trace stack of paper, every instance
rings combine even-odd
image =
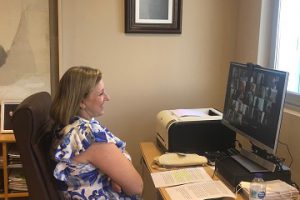
[[[207,116],[207,114],[202,111],[198,109],[175,109],[177,110],[173,110],[173,112],[176,116],[181,117],[198,117]]]
[[[196,167],[192,168],[184,168],[180,169],[161,172],[156,172],[151,174],[154,184],[156,188],[161,187],[166,187],[166,190],[172,200],[201,200],[213,198],[228,197],[235,199],[235,194],[230,191],[221,181],[214,181],[207,173],[202,167]]]
[[[22,168],[22,163],[20,158],[20,154],[17,148],[16,149],[16,145],[12,145],[9,150],[8,153],[8,168]]]
[[[293,187],[285,182],[280,180],[275,180],[271,181],[267,181],[265,182],[266,186],[266,195],[265,200],[283,200],[287,199],[289,200],[294,199],[298,199],[299,191],[294,187]],[[241,182],[240,184],[243,189],[246,193],[248,196],[249,194],[250,182]]]
[[[9,181],[8,188],[12,190],[19,191],[28,191],[28,190],[25,177],[24,176],[21,169],[12,169],[11,171],[10,169],[9,178],[8,176]]]
[[[13,191],[28,191],[28,190],[25,178],[23,174],[22,167],[21,159],[20,158],[20,154],[18,150],[16,145],[11,145],[8,151],[8,163],[9,173],[8,182],[9,180],[8,188]]]

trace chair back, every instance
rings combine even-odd
[[[16,143],[21,155],[21,160],[23,165],[23,169],[29,191],[30,199],[35,200],[58,200],[63,199],[57,187],[56,181],[53,175],[54,164],[49,155],[49,151],[51,146],[52,136],[52,128],[54,124],[53,120],[50,117],[49,112],[51,104],[51,97],[49,93],[45,92],[40,92],[32,95],[23,100],[14,113],[12,120],[13,128],[16,140]]]

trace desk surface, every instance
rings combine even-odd
[[[154,143],[150,142],[144,142],[140,143],[140,146],[143,158],[145,162],[148,169],[149,169],[150,173],[152,172],[159,171],[157,170],[152,168],[151,166],[154,158],[161,155],[162,154],[160,150],[158,149]],[[171,199],[168,194],[164,188],[159,188],[159,191],[162,196],[164,200],[171,200]],[[212,169],[209,167],[205,167],[205,169],[210,176],[212,177],[213,175],[213,169]],[[239,195],[238,195],[236,199],[239,200],[243,200],[244,198]],[[214,180],[218,180],[218,176],[217,178],[216,174],[213,178]],[[230,198],[223,198],[226,199],[232,199]]]

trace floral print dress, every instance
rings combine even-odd
[[[89,121],[79,117],[73,117],[70,122],[70,124],[57,132],[58,140],[56,140],[56,144],[54,150],[54,158],[57,163],[54,172],[54,177],[60,181],[65,182],[66,187],[61,189],[66,200],[132,200],[139,199],[139,197],[133,196],[128,196],[124,193],[115,193],[112,188],[109,177],[101,172],[101,171],[91,164],[84,164],[72,161],[72,158],[87,149],[91,144],[95,142],[114,143],[130,161],[131,157],[125,151],[126,143],[115,136],[106,128],[100,125],[100,124],[97,120],[93,119]]]

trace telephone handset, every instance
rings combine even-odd
[[[167,167],[180,167],[187,166],[202,165],[207,164],[208,161],[206,157],[204,156],[200,156],[196,154],[178,153],[166,153],[162,155],[155,158],[154,157],[154,161],[157,165]]]

